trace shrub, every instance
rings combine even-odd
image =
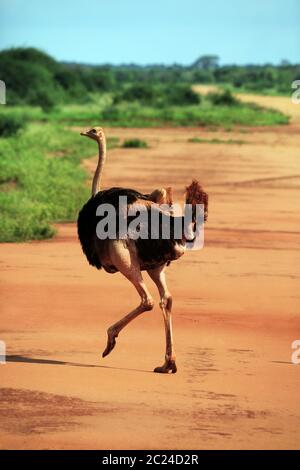
[[[217,105],[233,106],[239,104],[239,102],[237,98],[233,95],[229,89],[227,89],[220,92],[212,92],[207,95],[207,98],[210,100],[212,104]]]
[[[194,92],[189,85],[179,85],[171,86],[165,87],[164,93],[166,104],[171,105],[188,105],[199,104],[201,99],[198,93]]]
[[[24,128],[26,124],[26,120],[24,116],[13,114],[0,114],[0,137],[8,137],[14,135],[20,130]]]
[[[147,142],[139,139],[127,139],[129,140],[125,140],[122,145],[123,148],[148,148],[148,146]]]
[[[156,96],[156,92],[154,88],[150,85],[146,84],[135,84],[126,88],[115,96],[114,101],[116,103],[124,101],[130,102],[134,101],[138,101],[144,104],[153,104]]]
[[[112,105],[105,108],[102,112],[102,119],[110,121],[110,120],[114,120],[116,121],[122,118],[122,114],[120,110],[117,106]]]
[[[55,106],[57,102],[55,95],[50,90],[46,88],[41,88],[39,89],[33,90],[30,95],[29,102],[32,105],[39,106],[41,107],[43,111],[48,112],[52,110]]]
[[[248,142],[241,140],[229,139],[223,140],[225,139],[212,138],[214,139],[209,139],[197,137],[193,137],[193,138],[188,139],[188,142],[195,143],[201,143],[220,144],[234,144],[241,145],[246,143]]]
[[[198,104],[200,103],[200,97],[198,93],[194,92],[190,86],[183,84],[174,85],[170,83],[167,85],[136,84],[126,88],[115,96],[114,101],[115,105],[121,102],[137,102],[143,105],[147,105],[157,107],[175,105],[180,106]]]

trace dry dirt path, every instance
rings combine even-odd
[[[292,341],[300,338],[299,249],[299,199],[300,177],[299,156],[300,138],[296,124],[280,128],[211,133],[198,129],[107,129],[108,136],[137,137],[149,140],[151,149],[115,149],[109,153],[103,181],[106,187],[114,185],[131,186],[144,191],[166,185],[174,186],[176,199],[181,200],[183,187],[194,177],[198,177],[210,194],[210,209],[203,251],[188,254],[168,268],[169,285],[174,297],[174,328],[179,371],[175,376],[154,375],[151,370],[162,362],[164,347],[163,323],[155,289],[147,279],[156,301],[156,308],[139,318],[120,335],[116,349],[104,361],[100,355],[105,345],[107,327],[137,304],[137,297],[133,288],[119,274],[111,275],[90,268],[82,255],[73,224],[60,226],[57,238],[49,241],[1,245],[1,339],[6,341],[8,362],[0,367],[0,448],[145,448],[149,449],[220,448],[300,448],[300,413],[299,406],[300,366],[291,365]],[[220,144],[192,144],[187,139],[195,137],[245,140],[244,145]],[[92,173],[96,159],[90,159],[85,165]]]

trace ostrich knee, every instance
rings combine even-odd
[[[147,298],[142,300],[141,305],[142,309],[143,307],[145,311],[149,311],[153,310],[154,306],[154,301],[151,297],[147,297]]]
[[[171,312],[173,301],[172,295],[169,293],[167,293],[161,298],[160,303],[160,307],[162,310],[165,309],[170,312]]]

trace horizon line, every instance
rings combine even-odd
[[[201,57],[210,56],[218,57],[221,62],[221,57],[217,54],[211,53],[201,54],[192,63],[172,62],[169,63],[165,62],[157,62],[141,63],[132,61],[115,63],[113,62],[83,62],[79,60],[58,59],[53,55],[44,49],[34,46],[25,46],[19,45],[17,46],[12,46],[1,48],[0,53],[6,51],[16,49],[35,49],[46,54],[52,58],[57,62],[69,65],[87,66],[94,67],[100,66],[121,67],[183,67],[181,68],[193,67],[194,63]],[[294,62],[282,57],[281,62],[249,62],[243,63],[237,62],[220,63],[214,68],[223,67],[228,67],[239,66],[243,67],[262,66],[285,66],[283,65],[292,66],[300,66],[300,62]],[[282,62],[286,62],[286,64],[282,64]]]

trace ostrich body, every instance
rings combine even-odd
[[[160,307],[162,311],[165,325],[166,343],[165,361],[163,365],[155,368],[153,372],[166,373],[173,373],[177,372],[175,353],[173,343],[171,317],[172,297],[166,283],[165,268],[170,262],[179,258],[184,254],[186,246],[186,240],[184,235],[179,239],[172,236],[174,224],[171,224],[171,239],[133,239],[129,237],[103,240],[97,237],[96,228],[99,219],[96,215],[97,207],[102,204],[111,204],[117,211],[119,207],[119,196],[127,196],[127,209],[136,205],[142,206],[148,211],[152,209],[160,211],[158,205],[165,204],[172,205],[171,189],[157,189],[147,196],[135,190],[116,187],[101,191],[101,179],[103,167],[106,157],[106,145],[105,136],[102,128],[97,127],[81,133],[97,142],[99,150],[98,162],[92,184],[92,196],[82,208],[78,217],[78,234],[84,254],[91,265],[98,269],[102,268],[109,273],[121,272],[135,287],[141,300],[138,306],[110,327],[107,331],[107,345],[102,355],[104,357],[109,354],[116,344],[116,339],[123,328],[142,313],[153,309],[154,303],[142,276],[142,271],[146,270],[158,289],[160,297]],[[193,206],[197,204],[204,204],[206,220],[208,199],[206,194],[195,180],[187,189],[185,201]],[[175,221],[176,217],[169,215],[171,221]]]

